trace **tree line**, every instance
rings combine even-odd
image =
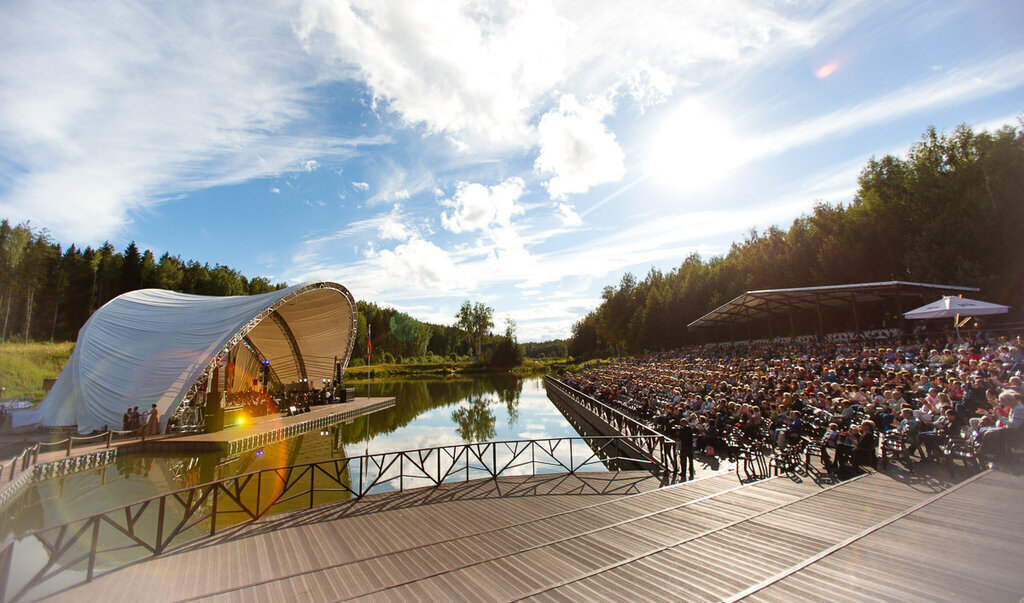
[[[28,223],[13,225],[3,218],[0,222],[0,341],[74,341],[79,330],[96,309],[121,294],[142,288],[156,288],[209,296],[253,295],[285,288],[285,283],[272,284],[266,277],[247,277],[235,269],[218,264],[213,266],[164,253],[158,260],[150,250],[141,251],[133,241],[121,252],[108,242],[96,249],[71,245],[66,249],[53,241],[46,229],[35,229]],[[357,339],[353,357],[353,364],[365,364],[368,336],[372,336],[373,362],[399,362],[412,359],[435,361],[476,357],[484,361],[493,361],[493,351],[501,339],[490,334],[491,322],[476,330],[471,338],[459,327],[421,322],[402,312],[370,302],[357,301],[358,317]]]
[[[1020,308],[1024,301],[1024,129],[1006,126],[994,132],[976,132],[964,124],[948,135],[929,128],[903,159],[892,155],[871,159],[861,171],[855,196],[849,205],[821,202],[785,230],[772,226],[761,234],[752,229],[742,242],[733,243],[728,252],[705,260],[695,253],[684,259],[680,266],[665,273],[652,268],[642,280],[627,272],[617,286],[605,286],[600,305],[576,323],[567,348],[577,358],[621,353],[662,350],[700,341],[700,333],[688,332],[685,325],[748,290],[800,287],[897,280],[979,287],[984,300]]]
[[[150,250],[141,251],[133,241],[122,251],[117,251],[109,241],[97,249],[88,246],[83,249],[73,244],[66,249],[53,241],[45,229],[34,229],[28,222],[13,226],[5,219],[0,221],[0,340],[66,341],[75,339],[80,328],[94,311],[118,295],[141,288],[158,288],[203,295],[249,295],[269,292],[286,287],[284,283],[272,284],[264,277],[248,278],[235,269],[218,264],[213,266],[164,253],[158,260]]]

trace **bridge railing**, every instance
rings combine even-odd
[[[643,452],[660,469],[675,469],[676,458],[672,452],[674,444],[672,439],[614,407],[601,402],[581,391],[551,376],[545,376],[545,383],[548,387],[557,390],[559,394],[568,397],[593,413],[614,429],[627,441]]]
[[[142,559],[179,549],[196,539],[253,522],[269,514],[311,508],[320,504],[357,499],[376,493],[502,476],[560,472],[575,473],[618,463],[651,465],[651,459],[621,457],[619,437],[592,436],[472,443],[350,457],[256,471],[164,494],[7,540],[0,548],[0,598],[5,601],[41,598]]]

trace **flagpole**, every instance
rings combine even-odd
[[[372,327],[368,322],[367,326],[368,330],[367,353],[368,380],[367,389],[367,398],[370,399],[370,386],[372,382],[372,370],[371,366],[372,348]]]

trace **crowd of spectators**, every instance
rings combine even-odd
[[[681,424],[692,448],[709,455],[722,452],[727,437],[762,438],[778,446],[811,439],[827,450],[822,458],[826,465],[866,465],[876,461],[880,436],[897,439],[923,460],[937,457],[941,445],[951,438],[970,440],[990,459],[1005,455],[1024,433],[1024,388],[1020,376],[1024,366],[1024,340],[1019,336],[1011,338],[980,337],[931,339],[915,337],[833,343],[825,340],[775,341],[692,347],[597,366],[563,376],[563,382],[621,410],[671,437],[679,438]]]

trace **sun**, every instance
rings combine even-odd
[[[742,147],[735,138],[729,123],[719,115],[694,100],[686,100],[676,107],[658,124],[649,149],[648,162],[650,173],[656,180],[674,189],[686,190],[700,188],[718,181],[744,162]]]

